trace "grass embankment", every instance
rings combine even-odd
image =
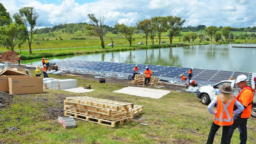
[[[40,94],[18,95],[14,97],[10,109],[2,109],[0,112],[0,120],[1,124],[0,131],[0,143],[4,142],[9,143],[107,143],[163,143],[188,144],[193,143],[197,144],[206,142],[209,130],[214,117],[209,113],[206,106],[201,104],[199,99],[196,98],[195,94],[187,93],[180,93],[173,91],[160,99],[154,99],[138,97],[123,94],[113,93],[114,90],[120,89],[125,86],[118,84],[101,84],[96,81],[86,80],[75,77],[67,77],[51,75],[49,76],[60,79],[65,78],[78,78],[78,85],[81,86],[85,83],[90,83],[95,91],[85,94],[77,94],[54,90],[44,90],[44,93]],[[78,127],[73,129],[64,129],[57,121],[57,115],[64,112],[59,111],[63,109],[63,102],[66,96],[86,96],[115,100],[126,102],[131,102],[138,105],[144,105],[144,113],[140,115],[140,119],[132,121],[123,125],[119,125],[115,128],[111,128],[104,126],[82,121],[77,121]],[[256,119],[250,118],[248,121],[248,144],[252,144],[256,142],[256,124],[255,126]],[[232,143],[239,143],[239,133],[236,129],[232,139]],[[215,138],[215,143],[220,143],[222,130],[219,130]],[[19,132],[7,132],[4,130],[8,127],[17,127]],[[149,126],[143,126],[139,123],[147,123]]]
[[[176,44],[171,44],[173,45],[168,44],[165,44],[161,45],[150,45],[146,46],[142,45],[132,46],[131,47],[127,46],[116,46],[112,48],[113,47],[107,47],[103,49],[101,47],[100,49],[94,48],[77,48],[67,49],[63,49],[45,50],[41,52],[39,51],[35,52],[32,54],[27,54],[30,52],[26,51],[22,51],[21,58],[22,60],[26,60],[40,58],[45,57],[62,56],[80,54],[89,54],[107,52],[122,51],[139,49],[148,49],[153,48],[170,47],[176,47]]]

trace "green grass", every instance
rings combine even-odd
[[[2,132],[8,127],[14,126],[18,128],[19,132],[14,132],[0,133],[0,142],[11,143],[76,143],[74,142],[91,144],[94,143],[104,144],[125,143],[133,143],[138,144],[145,143],[149,144],[168,143],[196,143],[206,143],[207,138],[213,118],[213,115],[209,114],[206,106],[201,104],[199,99],[196,98],[195,94],[187,93],[180,93],[173,91],[160,99],[154,99],[132,96],[123,94],[113,93],[113,91],[125,87],[121,84],[101,84],[97,81],[87,80],[77,77],[48,75],[51,77],[62,79],[74,78],[78,79],[78,85],[81,86],[85,83],[90,84],[95,91],[85,94],[77,94],[54,90],[44,90],[44,93],[40,94],[20,95],[14,96],[10,109],[2,109],[0,112],[0,131]],[[126,102],[131,102],[138,105],[144,105],[144,113],[140,115],[143,119],[139,120],[134,120],[123,125],[119,125],[115,128],[110,128],[106,126],[99,125],[82,121],[77,121],[78,127],[73,129],[64,129],[61,125],[57,123],[57,117],[48,118],[51,109],[63,109],[63,100],[68,96],[85,96],[115,100]],[[256,119],[251,117],[248,121],[248,144],[252,144],[256,142],[256,136],[255,132],[256,128]],[[239,133],[236,129],[232,139],[232,143],[239,143]],[[215,137],[215,143],[220,143],[221,135],[221,129]],[[149,126],[143,126],[139,123],[147,123]]]

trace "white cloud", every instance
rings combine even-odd
[[[105,16],[106,18],[105,23],[112,26],[117,22],[124,23],[130,25],[135,25],[138,21],[156,16],[163,16],[172,15],[181,17],[186,20],[185,25],[191,25],[195,26],[200,24],[222,26],[246,27],[255,25],[256,15],[253,15],[256,5],[256,1],[250,0],[202,0],[143,0],[101,0],[89,3],[81,4],[76,3],[75,0],[63,0],[61,4],[57,5],[53,4],[43,4],[37,0],[0,0],[0,1],[12,15],[22,7],[27,6],[33,6],[40,15],[40,22],[42,22],[44,26],[54,25],[62,23],[75,23],[88,21],[87,13],[93,13],[97,16]]]

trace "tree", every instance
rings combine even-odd
[[[114,44],[114,40],[111,36],[110,41],[111,39],[111,45],[113,49]]]
[[[146,36],[146,44],[147,46],[148,36],[149,34],[152,29],[151,20],[147,19],[143,20],[139,22],[136,24],[138,29],[142,30]]]
[[[26,30],[26,36],[28,41],[30,54],[32,54],[32,47],[31,47],[33,39],[33,35],[37,33],[38,28],[36,28],[38,17],[39,19],[39,14],[35,11],[33,7],[24,7],[19,10],[19,13],[15,13],[14,16],[13,16],[17,24],[18,23],[19,25],[23,24],[27,29]]]
[[[190,44],[191,38],[191,34],[190,33],[186,33],[185,35],[184,33],[183,40],[184,42],[188,41]]]
[[[101,47],[104,48],[105,48],[104,41],[104,36],[106,33],[105,28],[103,27],[105,19],[105,17],[103,16],[97,19],[94,15],[95,14],[88,14],[88,16],[91,21],[91,23],[93,27],[92,32],[100,38],[101,42]]]
[[[231,29],[232,28],[228,26],[221,29],[221,30],[224,37],[226,41],[228,40],[230,31]]]
[[[9,11],[8,13],[2,3],[0,3],[0,26],[2,26],[10,24],[12,21],[11,17],[10,16]]]
[[[191,33],[190,36],[193,42],[198,36],[196,33]]]
[[[215,32],[214,38],[217,43],[220,39],[221,41],[222,35],[222,34],[218,32],[216,34]]]
[[[150,32],[149,31],[149,36],[151,40],[153,46],[154,44],[154,39],[156,34],[155,29],[155,22],[152,22],[151,20],[150,27],[152,28]]]
[[[212,43],[212,38],[218,29],[218,28],[214,26],[210,26],[205,29],[205,30],[207,33],[210,38],[211,36],[211,41]]]
[[[205,38],[205,35],[203,34],[199,34],[199,36],[198,36],[200,40],[201,43]]]
[[[167,21],[166,17],[162,17],[160,16],[158,17],[154,17],[150,20],[154,23],[155,23],[155,30],[156,30],[158,34],[159,44],[160,46],[161,40],[162,31],[163,32],[166,30],[167,22]]]
[[[19,25],[16,23],[11,23],[11,24],[0,27],[1,35],[1,42],[3,46],[7,47],[7,49],[11,49],[11,51],[14,51],[15,46],[18,45],[20,47],[26,40],[26,27],[23,25]]]
[[[168,35],[170,40],[170,44],[172,44],[173,37],[178,35],[180,32],[182,28],[182,26],[185,22],[185,20],[181,20],[181,18],[180,17],[176,17],[168,16],[166,17],[167,21],[167,25],[166,26],[168,31]]]
[[[233,39],[232,40],[234,39],[234,34],[232,33],[229,34],[229,39]]]
[[[123,35],[124,35],[130,44],[130,47],[132,45],[132,41],[136,40],[135,39],[134,40],[133,35],[135,32],[135,27],[133,26],[129,26],[129,27],[124,24],[118,24],[118,22],[115,26],[116,30],[117,30]]]

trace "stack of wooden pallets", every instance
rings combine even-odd
[[[137,85],[143,85],[144,87],[145,81],[145,76],[143,75],[136,74],[134,80],[130,82],[130,84]],[[151,76],[150,79],[149,85],[151,85],[151,87],[154,86],[164,85],[163,84],[162,82],[159,82],[159,78],[155,76]]]
[[[117,122],[118,123],[122,124],[126,121],[129,122],[135,116],[143,112],[143,106],[135,105],[132,103],[128,103],[109,100],[89,97],[83,96],[85,97],[67,97],[65,101],[64,102],[64,115],[67,116],[71,115],[72,116],[76,119],[92,122],[96,123],[113,127],[115,127]]]

